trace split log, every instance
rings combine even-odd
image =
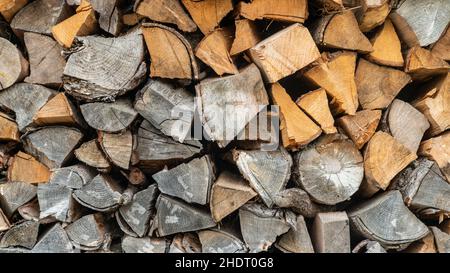
[[[232,0],[206,0],[200,1],[186,0],[182,0],[183,5],[187,9],[190,14],[192,18],[199,28],[204,35],[206,35],[214,30],[219,24],[224,17],[233,9],[233,5]]]
[[[95,177],[87,184],[80,189],[75,190],[73,196],[77,202],[84,206],[94,210],[104,212],[113,210],[119,206],[123,201],[122,194],[123,190],[120,184],[111,177],[104,175],[100,174]]]
[[[122,30],[123,26],[123,23],[121,19],[121,12],[118,6],[121,2],[121,0],[89,0],[93,8],[99,15],[98,21],[100,28],[114,36],[118,36]]]
[[[318,141],[297,154],[294,160],[294,181],[301,187],[310,194],[315,201],[322,204],[333,205],[344,201],[350,198],[358,189],[363,179],[364,175],[363,158],[360,153],[351,140],[347,139],[344,135],[326,135],[318,139]]]
[[[18,36],[22,36],[24,32],[33,32],[47,35],[51,35],[51,28],[71,15],[72,11],[71,9],[65,0],[36,0],[38,1],[33,1],[20,10],[14,17],[11,22],[11,27]]]
[[[11,21],[16,13],[26,5],[27,5],[29,1],[27,0],[7,0],[2,2],[0,5],[0,13],[7,22],[11,22]]]
[[[313,7],[317,8],[319,13],[322,14],[328,14],[332,12],[336,12],[341,11],[344,9],[344,4],[342,0],[313,0],[312,3],[311,3]]]
[[[314,253],[314,250],[308,230],[303,216],[299,215],[296,219],[296,223],[295,227],[291,228],[288,232],[282,235],[276,244],[276,247],[280,249],[281,251],[289,253]]]
[[[34,115],[33,119],[33,123],[39,126],[52,125],[84,126],[84,123],[82,119],[74,105],[67,97],[64,93],[59,93],[51,99]]]
[[[194,96],[185,89],[176,87],[169,83],[157,80],[150,79],[146,86],[137,93],[134,109],[148,121],[159,130],[161,130],[165,135],[173,137],[177,141],[182,142],[187,138],[192,126],[195,108],[194,103]]]
[[[274,204],[273,198],[281,191],[285,189],[287,183],[291,175],[291,168],[293,164],[290,154],[284,149],[280,148],[279,150],[273,151],[264,151],[256,150],[252,151],[236,150],[233,151],[233,157],[239,170],[245,179],[249,181],[250,185],[258,194],[267,206],[267,207],[271,208]]]
[[[315,139],[321,134],[322,130],[298,107],[283,87],[278,83],[272,85],[270,94],[275,105],[279,106],[280,114],[280,127],[282,142],[284,147],[289,150],[296,150],[306,145]]]
[[[131,236],[125,235],[122,240],[121,246],[124,253],[165,253],[167,247],[167,243],[165,238],[152,238],[148,237],[142,238],[136,238]]]
[[[152,20],[165,23],[175,24],[181,31],[188,32],[193,32],[197,30],[197,26],[196,25],[185,11],[179,1],[180,0],[143,0],[141,1],[137,1],[135,5],[136,6],[135,11],[138,14],[149,18]]]
[[[377,64],[382,65],[397,67],[404,67],[404,61],[401,50],[401,43],[397,35],[394,27],[391,21],[387,18],[383,26],[375,35],[371,40],[373,47],[374,51],[368,54],[367,57],[369,60]],[[386,5],[390,1],[385,1]]]
[[[437,249],[439,253],[450,253],[450,235],[443,232],[438,228],[436,227],[431,227],[431,230],[434,236]]]
[[[43,234],[41,238],[34,247],[31,252],[36,253],[73,253],[77,251],[73,249],[73,246],[68,237],[66,232],[59,223],[55,224],[48,230]]]
[[[217,141],[218,145],[223,148],[229,144],[262,109],[268,105],[268,99],[261,75],[257,67],[253,64],[241,69],[239,74],[220,78],[210,78],[202,81],[196,85],[196,90],[198,101],[199,112],[201,116],[203,125],[205,130],[212,140]]]
[[[243,238],[251,253],[256,253],[266,251],[276,241],[277,237],[289,231],[295,220],[295,214],[286,212],[279,210],[269,209],[262,205],[255,203],[245,205],[239,209],[239,213],[240,225]]]
[[[184,233],[182,234],[176,234],[172,241],[168,251],[168,253],[200,253],[202,248],[202,247],[199,240],[197,235],[194,233]]]
[[[320,213],[315,216],[312,232],[312,237],[315,251],[318,253],[350,253],[350,235],[349,218],[345,212],[331,212],[327,213]]]
[[[375,241],[369,240],[368,239],[361,241],[352,251],[352,253],[386,253],[386,251],[381,245],[381,244]]]
[[[152,23],[144,23],[141,28],[150,56],[151,61],[150,68],[150,77],[157,77],[173,79],[179,79],[196,80],[199,78],[198,73],[198,68],[192,48],[189,42],[179,33],[173,29],[163,25]],[[166,50],[170,48],[173,50]]]
[[[0,232],[3,232],[11,228],[11,225],[8,219],[0,208]]]
[[[320,53],[311,36],[308,29],[297,23],[296,23],[280,31],[260,42],[249,50],[249,54],[252,60],[260,69],[267,82],[274,83],[283,78],[292,74],[308,65],[320,57]],[[286,47],[290,44],[295,44],[300,46],[292,47]]]
[[[437,253],[434,237],[432,232],[431,231],[428,235],[421,239],[410,244],[405,250],[406,253]]]
[[[425,156],[429,158],[430,160],[434,160],[437,164],[449,182],[450,184],[450,149],[447,147],[450,147],[450,132],[447,132],[439,136],[425,141],[421,143],[419,150],[419,155]]]
[[[247,248],[243,242],[233,234],[229,232],[225,231],[221,229],[211,229],[209,230],[198,231],[198,235],[202,246],[202,253],[245,253],[248,251]]]
[[[365,35],[361,31],[359,28],[358,23],[352,11],[347,10],[341,13],[327,15],[316,21],[311,30],[315,43],[325,48],[357,51],[364,54],[374,51],[372,45]]]
[[[29,64],[17,47],[9,41],[1,37],[0,38],[0,47],[3,49],[0,53],[0,63],[2,70],[0,76],[0,90],[6,89],[14,84],[14,83],[22,81],[29,73]]]
[[[407,209],[403,202],[402,197],[399,191],[388,191],[365,202],[348,212],[352,229],[369,239],[377,241],[385,248],[402,248],[412,242],[420,239],[426,236],[429,232],[428,228]]]
[[[279,146],[279,107],[268,107],[270,108],[265,108],[259,112],[257,116],[254,117],[238,135],[235,143],[237,149],[254,150],[267,150],[265,151],[276,150]]]
[[[80,142],[84,135],[77,129],[68,127],[56,126],[52,127],[46,127],[38,129],[26,135],[23,140],[24,142],[24,147],[25,151],[35,157],[41,162],[51,169],[60,167],[66,163],[71,157],[73,151]]]
[[[384,23],[386,18],[389,14],[391,10],[391,5],[390,0],[362,0],[360,1],[356,1],[361,7],[356,12],[356,17],[359,23],[359,27],[362,32],[368,32],[372,30],[376,27]]]
[[[325,89],[322,88],[309,92],[303,95],[297,99],[296,104],[318,124],[320,125],[324,133],[328,134],[337,133],[337,129],[334,126],[334,120],[329,108],[327,95]]]
[[[212,187],[211,194],[211,198],[209,203],[212,216],[215,222],[220,222],[224,218],[241,207],[243,205],[256,196],[257,194],[246,182],[242,177],[228,171],[223,171],[218,177]]]
[[[351,138],[358,149],[361,149],[371,138],[375,132],[381,119],[382,112],[379,110],[363,110],[356,112],[355,116],[349,115],[343,116],[336,121],[340,128],[342,128],[346,135]]]
[[[0,141],[10,141],[19,142],[20,140],[19,141],[20,134],[16,122],[7,115],[0,112],[0,128],[3,128],[0,132]]]
[[[446,61],[450,61],[450,28],[447,28],[447,30],[443,36],[433,45],[431,52],[436,56]]]
[[[308,17],[308,1],[304,0],[282,0],[275,2],[268,0],[254,0],[249,3],[242,1],[239,4],[237,8],[240,16],[253,20],[260,19],[258,20],[265,19],[279,21],[292,22],[303,23]]]
[[[48,223],[53,222],[53,219],[45,218],[47,219],[42,219],[42,221],[40,221],[39,214],[40,214],[39,210],[39,204],[37,199],[33,199],[33,200],[21,206],[17,209],[17,211],[21,217],[25,220],[30,221],[40,222],[40,224],[44,224]]]
[[[36,187],[28,183],[22,182],[8,182],[0,185],[0,203],[4,213],[9,219],[17,209],[21,206],[33,199],[36,195],[37,190]]]
[[[346,113],[353,116],[356,112],[358,107],[358,96],[355,81],[355,74],[357,53],[344,51],[330,54],[323,54],[321,59],[318,60],[318,64],[305,72],[304,76],[316,85],[324,89],[332,99],[331,104],[331,109],[334,114]]]
[[[99,171],[104,172],[109,172],[111,168],[111,165],[107,159],[105,155],[99,147],[95,139],[84,143],[77,149],[74,152],[76,158],[87,165],[95,168]]]
[[[450,65],[439,57],[434,55],[435,54],[426,49],[416,46],[409,50],[406,58],[405,71],[406,72],[411,75],[412,79],[418,81],[422,81],[434,76],[444,75],[450,72]]]
[[[42,106],[44,106],[47,102],[55,93],[54,91],[39,85],[24,83],[18,83],[0,93],[0,107],[5,108],[14,112],[15,112],[16,120],[19,130],[22,131],[27,127],[31,125],[34,116]]]
[[[377,65],[367,61],[361,58],[359,61],[355,76],[356,85],[358,92],[359,101],[363,109],[382,109],[387,107],[404,87],[411,81],[411,77],[407,74],[399,70]]]
[[[38,235],[39,222],[30,221],[26,221],[10,228],[2,237],[0,243],[0,248],[17,247],[23,247],[31,250],[36,243]]]
[[[92,101],[97,100],[112,101],[118,96],[122,95],[138,86],[142,83],[146,76],[147,69],[144,59],[144,44],[142,36],[137,30],[128,34],[115,38],[106,38],[98,36],[77,37],[78,41],[81,45],[78,49],[71,54],[67,61],[63,76],[64,88],[67,93],[82,100]]]
[[[165,169],[153,175],[152,178],[157,182],[159,190],[163,193],[172,196],[180,198],[189,203],[196,203],[202,205],[209,203],[211,186],[215,179],[214,166],[209,156],[202,156],[204,157],[194,159],[190,162],[181,164],[176,167],[169,170]]]
[[[40,183],[48,183],[51,173],[49,169],[43,164],[30,155],[20,151],[9,161],[8,176],[8,181],[17,182],[24,182],[33,184]]]
[[[127,13],[129,14],[124,14],[122,17],[123,24],[127,26],[134,26],[138,24],[145,16],[140,15],[136,13]]]
[[[154,226],[157,230],[157,236],[166,236],[172,234],[200,230],[210,228],[216,225],[209,212],[201,208],[195,207],[179,200],[161,194],[156,203],[157,213],[156,213]]]
[[[39,219],[44,219],[48,217],[55,219],[62,222],[71,222],[79,217],[79,206],[72,197],[73,190],[67,186],[54,183],[53,181],[49,183],[39,185],[37,191],[37,195],[39,203]]]
[[[426,131],[430,126],[430,125],[427,119],[424,115],[409,104],[401,100],[395,99],[385,113],[385,117],[383,119],[383,123],[382,127],[395,138],[398,142],[402,144],[413,153],[417,153],[421,141]]]
[[[101,214],[89,214],[79,219],[65,228],[68,237],[76,248],[83,250],[95,250],[101,247],[105,241],[106,233],[105,225],[103,217]]]
[[[417,158],[417,155],[409,150],[389,134],[379,131],[377,131],[367,145],[364,155],[364,165],[365,179],[361,186],[360,192],[367,197],[371,196],[379,190],[386,190],[393,178],[414,160]]]
[[[133,146],[133,137],[131,131],[127,131],[119,134],[114,134],[99,132],[99,141],[103,151],[109,160],[115,165],[121,168],[125,169],[129,169]]]
[[[259,34],[256,26],[254,22],[248,19],[240,19],[235,21],[235,33],[233,42],[230,51],[230,55],[234,56],[243,52],[257,45],[262,39]]]
[[[133,185],[145,185],[149,182],[148,181],[145,175],[142,170],[136,167],[130,167],[130,170],[128,174],[124,173],[126,172],[121,171],[122,174],[126,176],[127,180]]]

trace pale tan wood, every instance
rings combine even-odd
[[[7,22],[11,22],[12,19],[17,12],[28,3],[28,0],[3,0],[1,1],[0,2],[0,13]]]
[[[19,142],[20,140],[20,135],[17,124],[13,119],[6,115],[0,112],[0,141],[12,141]]]
[[[375,35],[371,40],[372,46],[373,44],[374,51],[368,54],[367,57],[369,60],[378,64],[396,67],[403,67],[404,61],[401,50],[401,44],[391,20],[387,19],[386,20],[383,26]]]
[[[8,173],[8,180],[15,182],[38,183],[48,183],[51,173],[49,169],[46,166],[30,155],[19,151],[12,159],[9,164]]]
[[[270,94],[275,105],[279,105],[281,123],[280,124],[280,128],[283,145],[286,149],[292,150],[296,150],[303,146],[304,146],[316,139],[322,132],[320,128],[298,107],[285,90],[278,82],[272,85]]]
[[[418,39],[416,35],[405,19],[394,11],[390,13],[389,17],[390,19],[393,23],[395,27],[397,33],[401,41],[409,48],[416,46],[420,46],[419,40]]]
[[[323,54],[317,65],[305,72],[304,76],[315,84],[323,88],[332,99],[331,104],[331,110],[336,114],[345,113],[353,116],[356,112],[358,107],[358,101],[357,90],[355,82],[355,76],[356,60],[357,56],[355,52],[344,51],[331,54]]]
[[[317,6],[317,7],[321,13],[327,14],[338,11],[342,11],[344,8],[343,1],[341,0],[313,0],[312,3],[313,6]]]
[[[322,130],[327,134],[337,133],[337,129],[334,125],[334,119],[329,109],[328,100],[326,91],[322,88],[309,92],[301,96],[295,103],[318,124],[320,125]]]
[[[59,93],[51,99],[37,112],[33,118],[33,122],[38,125],[52,125],[59,124],[74,125],[79,124],[79,117],[78,117],[74,106],[68,99],[64,93]]]
[[[131,131],[125,131],[127,132],[116,134],[99,132],[99,141],[103,150],[105,154],[110,160],[114,164],[124,169],[129,169],[133,146],[133,141]]]
[[[381,118],[382,113],[381,110],[363,110],[358,112],[354,115],[347,115],[340,118],[336,121],[339,126],[343,129],[347,136],[349,136],[353,141],[358,149],[361,149],[371,138],[375,132],[377,128]]]
[[[446,61],[450,61],[450,27],[448,27],[444,35],[433,45],[432,49],[432,53],[436,56],[437,56]]]
[[[422,142],[419,148],[418,154],[422,156],[425,156],[431,160],[434,160],[440,168],[442,172],[446,177],[448,182],[450,183],[450,132],[446,132],[438,136]]]
[[[214,30],[219,24],[224,17],[233,9],[233,5],[232,0],[208,0],[198,1],[186,0],[182,0],[183,4],[190,14],[192,18],[197,25],[201,32],[206,35]]]
[[[128,26],[132,26],[137,25],[142,18],[145,18],[145,16],[140,15],[136,13],[127,13],[129,14],[124,14],[122,17],[123,24],[127,25]]]
[[[307,28],[306,28],[301,25],[296,23],[278,32],[259,43],[249,50],[252,61],[257,65],[268,82],[273,83],[297,71],[311,63],[320,57],[320,54]]]
[[[20,50],[12,43],[8,40],[0,37],[0,48],[2,49],[0,52],[0,91],[5,89],[13,85],[14,83],[22,81],[29,73],[29,65],[28,61],[24,57]]]
[[[3,212],[1,208],[0,209],[0,232],[2,232],[8,230],[11,226],[11,225],[8,219],[4,213]]]
[[[195,50],[195,55],[206,64],[210,66],[218,75],[229,74],[235,74],[239,73],[239,72],[230,55],[230,51],[232,44],[232,32],[228,29],[217,29],[210,33],[203,38],[200,42]]]
[[[430,232],[427,236],[417,241],[412,243],[408,248],[404,250],[404,252],[409,253],[437,253],[437,251],[434,239],[433,233]]]
[[[368,32],[372,30],[383,23],[388,15],[391,9],[390,2],[389,0],[359,0],[361,7],[357,12],[357,16],[360,28],[362,32]]]
[[[233,42],[230,51],[230,55],[236,55],[245,51],[255,46],[262,40],[254,22],[248,19],[240,19],[235,21],[235,28],[236,28]]]
[[[406,58],[405,72],[409,73],[414,80],[425,80],[433,76],[450,72],[450,65],[439,57],[430,51],[419,46],[415,46],[409,50]]]
[[[82,144],[79,148],[74,151],[76,158],[82,162],[88,165],[98,169],[99,171],[106,172],[110,171],[111,165],[102,151],[99,147],[95,139]]]
[[[262,19],[266,19],[280,21],[303,23],[308,17],[308,0],[280,0],[276,1],[268,0],[254,0],[248,3],[241,0],[238,6],[238,11],[241,16],[247,18],[251,20]]]

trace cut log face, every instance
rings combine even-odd
[[[194,96],[185,89],[183,88],[178,88],[166,82],[151,79],[144,88],[140,90],[136,96],[136,100],[134,106],[135,110],[154,126],[168,136],[172,137],[179,142],[183,142],[190,132],[192,126],[194,115]]]
[[[433,232],[430,232],[428,235],[421,239],[412,243],[406,248],[404,252],[409,253],[437,253],[434,236],[433,237]]]
[[[247,253],[247,248],[242,241],[232,234],[226,231],[218,229],[212,229],[210,230],[205,230],[198,232],[198,234],[202,247],[202,253]]]
[[[49,216],[59,221],[64,222],[70,222],[74,220],[77,216],[77,204],[72,197],[72,190],[64,185],[60,185],[53,182],[46,184],[42,184],[38,186],[37,194],[39,202],[39,219],[43,219]]]
[[[403,67],[404,61],[401,50],[401,44],[394,27],[391,21],[387,19],[382,27],[375,35],[371,40],[372,46],[373,44],[374,51],[368,54],[367,58],[371,61],[378,64],[396,67]]]
[[[310,194],[313,199],[319,203],[329,205],[334,205],[350,198],[358,189],[363,179],[364,175],[363,159],[360,153],[351,140],[347,139],[341,135],[326,135],[318,140],[313,146],[307,148],[299,153],[294,161],[296,165],[294,169],[297,184]]]
[[[267,82],[274,83],[283,78],[292,74],[308,65],[319,58],[320,54],[307,28],[306,28],[301,25],[296,23],[282,30],[260,42],[249,50],[249,53],[252,60],[260,69]],[[285,47],[289,44],[296,44],[296,47]]]
[[[135,10],[137,14],[150,18],[152,20],[165,23],[169,23],[177,25],[179,29],[185,32],[193,32],[197,30],[197,26],[196,25],[189,16],[184,10],[182,6],[178,0],[143,0],[139,1]]]
[[[323,88],[332,99],[331,103],[332,111],[336,114],[345,113],[350,115],[354,115],[358,108],[358,96],[355,81],[356,60],[357,56],[356,53],[345,51],[331,54],[324,54],[322,58],[317,65],[305,72],[304,76],[318,86]]]
[[[31,251],[31,252],[36,253],[72,253],[77,252],[73,248],[73,246],[67,235],[66,231],[62,228],[60,224],[55,224],[45,233],[42,236]]]
[[[359,26],[362,32],[368,32],[372,30],[379,25],[383,24],[391,9],[391,4],[389,0],[364,0],[360,1],[355,1],[361,5],[360,9],[356,11],[356,16],[358,20]]]
[[[78,150],[77,148],[74,152],[76,158],[87,165],[95,168],[100,171],[104,172],[108,172],[111,168],[111,166],[105,155],[99,147],[95,139],[82,144]]]
[[[383,248],[379,242],[366,239],[366,240],[361,241],[352,251],[352,253],[387,253],[385,249]]]
[[[45,127],[32,132],[24,137],[24,147],[25,151],[34,156],[41,162],[51,169],[60,167],[70,159],[73,151],[80,142],[84,135],[77,129],[68,127],[60,127],[56,126],[54,127]]]
[[[11,228],[2,236],[0,243],[0,248],[17,247],[23,247],[31,250],[36,243],[38,235],[39,226],[39,222],[30,221],[26,221]]]
[[[128,14],[124,14],[122,17],[123,24],[127,26],[134,26],[138,24],[141,20],[143,18],[147,16],[143,16],[136,13],[126,13]]]
[[[104,242],[106,234],[105,225],[102,215],[98,214],[91,214],[83,217],[79,219],[65,228],[67,235],[75,247],[84,250],[94,250],[100,248]]]
[[[304,0],[282,0],[275,2],[268,0],[255,0],[249,3],[244,2],[240,2],[238,6],[238,11],[240,16],[247,18],[251,20],[257,20],[265,19],[279,21],[292,22],[303,23],[308,17],[308,1]]]
[[[106,38],[98,36],[77,37],[78,41],[83,45],[79,50],[71,54],[65,67],[63,79],[66,92],[80,99],[90,101],[99,100],[112,101],[118,96],[122,95],[138,86],[145,78],[147,70],[144,58],[144,44],[142,34],[135,31],[128,34],[115,38]]]
[[[109,160],[115,165],[121,168],[125,169],[129,169],[133,146],[133,137],[131,131],[126,131],[126,132],[119,134],[99,133],[99,141],[103,151]]]
[[[0,141],[12,141],[17,142],[21,140],[19,140],[20,134],[16,122],[7,115],[0,112],[0,128],[3,128],[0,132]]]
[[[36,187],[28,183],[22,182],[9,182],[0,185],[0,203],[2,207],[3,211],[9,219],[18,208],[33,199],[36,195],[37,190]]]
[[[450,184],[450,149],[447,148],[450,147],[450,132],[447,132],[439,136],[425,141],[421,143],[419,150],[419,155],[425,156],[432,160],[436,162],[440,168],[442,172],[446,177]]]
[[[375,132],[381,119],[382,112],[379,110],[364,110],[356,112],[355,116],[349,115],[343,116],[337,120],[337,124],[344,130],[345,134],[351,138],[358,149],[361,149],[371,138]]]
[[[168,254],[169,253],[200,253],[202,247],[199,240],[197,235],[193,233],[185,233],[183,234],[177,234],[173,239],[169,248]]]
[[[33,118],[33,122],[37,125],[41,126],[46,125],[59,125],[80,126],[84,124],[78,112],[72,102],[68,99],[64,93],[59,93],[51,99],[35,114]]]
[[[315,217],[313,227],[312,236],[313,240],[314,248],[317,253],[350,253],[350,235],[349,218],[345,212],[332,212],[328,213],[320,213]]]
[[[450,253],[450,234],[447,234],[441,231],[439,228],[435,227],[431,227],[431,230],[434,236],[436,245],[439,254],[440,253]]]
[[[160,195],[156,204],[157,212],[155,217],[157,232],[157,236],[164,236],[177,233],[193,231],[205,229],[213,227],[216,225],[209,212],[205,210],[188,204],[179,200],[164,195]]]
[[[206,0],[202,1],[182,0],[183,5],[187,9],[190,14],[192,18],[199,28],[204,35],[206,35],[213,31],[219,24],[224,17],[233,9],[233,5],[232,0]]]
[[[110,0],[106,1],[102,0],[90,0],[89,2],[91,3],[94,10],[99,13],[99,17],[98,21],[100,28],[109,33],[115,36],[119,35],[122,28],[123,23],[121,19],[121,13],[118,7],[119,3],[120,5],[120,0]]]
[[[291,228],[288,232],[282,235],[276,244],[277,248],[278,248],[284,252],[291,253],[314,253],[314,250],[308,230],[303,216],[297,216],[295,228]]]
[[[205,156],[198,159],[194,159],[187,163],[182,164],[170,170],[165,169],[153,175],[153,179],[158,183],[158,187],[161,192],[168,195],[180,198],[189,203],[195,203],[203,205],[209,203],[211,186],[215,179],[214,168],[210,159],[209,156]]]
[[[258,113],[269,103],[266,91],[258,68],[253,63],[243,69],[236,75],[219,78],[212,78],[201,81],[196,87],[196,91],[199,102],[198,105],[204,128],[209,136],[218,143],[219,147],[224,147],[233,140]]]
[[[432,53],[436,56],[446,61],[450,61],[450,28],[448,28],[445,34],[433,45],[432,49]]]
[[[348,213],[352,229],[360,233],[366,238],[380,242],[385,248],[400,248],[412,242],[420,239],[426,236],[429,232],[428,228],[407,209],[403,202],[401,195],[399,191],[389,191],[369,200],[357,207],[353,209]]]
[[[50,179],[49,183],[63,185],[71,189],[79,189],[85,185],[93,179],[95,175],[95,172],[87,166],[80,164],[67,167],[53,170]]]
[[[124,253],[165,253],[167,246],[167,241],[163,238],[152,238],[148,237],[140,238],[136,238],[131,236],[125,235],[122,240],[121,246]]]
[[[54,91],[39,85],[23,83],[19,83],[5,90],[0,92],[0,107],[8,109],[15,112],[17,125],[20,131],[22,131],[27,127],[31,125],[35,114],[40,110],[55,93]]]
[[[387,107],[404,87],[411,81],[411,77],[407,74],[399,70],[381,66],[371,63],[363,59],[360,59],[358,65],[355,76],[355,79],[358,92],[359,101],[363,109],[382,109]]]
[[[233,42],[230,51],[230,55],[234,56],[247,50],[253,47],[258,44],[261,40],[260,34],[259,34],[255,24],[251,20],[247,19],[240,19],[235,21],[235,33]]]
[[[33,157],[25,153],[19,151],[11,160],[9,164],[8,173],[8,180],[15,182],[24,182],[33,184],[40,183],[47,183],[49,180],[51,172],[45,165],[41,163]]]
[[[213,219],[218,222],[238,209],[248,201],[258,195],[246,182],[242,177],[228,171],[223,171],[218,177],[216,181],[212,186],[210,204],[210,208]]]
[[[16,13],[26,5],[30,1],[26,0],[5,0],[7,1],[3,1],[0,5],[0,13],[7,22],[11,22],[11,21]]]
[[[38,222],[40,220],[39,217],[40,212],[39,211],[39,204],[37,199],[35,199],[23,205],[17,209],[18,214],[25,220]],[[40,222],[42,224],[53,222],[53,219],[48,218]]]
[[[21,52],[9,41],[1,37],[0,38],[0,47],[3,49],[0,53],[0,65],[2,68],[2,72],[0,75],[0,90],[5,89],[22,80],[28,75],[29,69],[29,64],[27,60],[23,57]]]
[[[271,208],[274,203],[273,199],[280,191],[284,190],[291,175],[292,159],[289,153],[284,149],[282,148],[276,151],[260,151],[256,150],[252,151],[237,150],[233,151],[233,156],[241,174],[249,182],[251,186],[259,195],[267,206]]]
[[[11,225],[8,219],[5,215],[1,209],[0,210],[0,232],[2,232],[8,230],[11,226]]]
[[[418,46],[411,48],[408,52],[406,59],[405,72],[411,75],[413,80],[425,80],[431,77],[438,75],[446,74],[450,72],[450,65],[439,57],[434,55],[432,52],[426,49],[425,49]]]

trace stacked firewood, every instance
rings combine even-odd
[[[1,0],[0,8],[0,252],[204,252],[237,253],[270,251],[302,253],[347,252],[450,252],[450,29],[450,1],[443,0],[135,0]]]

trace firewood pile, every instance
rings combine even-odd
[[[0,0],[0,253],[48,252],[233,253],[277,252],[310,253],[450,252],[450,29],[450,1],[446,0],[134,0]]]

